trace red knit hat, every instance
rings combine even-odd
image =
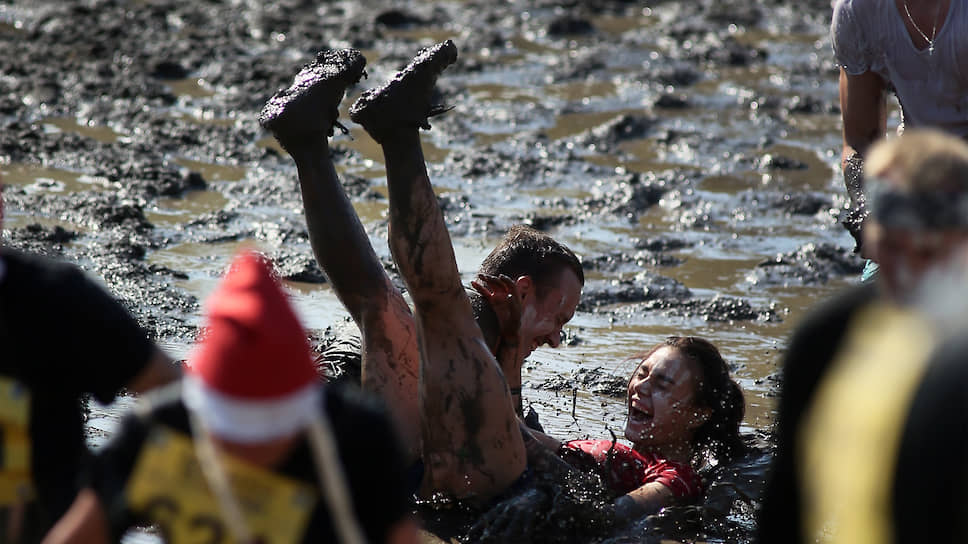
[[[244,251],[236,257],[230,270],[207,302],[208,318],[207,330],[190,357],[184,388],[186,406],[197,414],[208,428],[221,438],[242,442],[257,442],[285,436],[300,431],[319,409],[319,382],[305,333],[281,288],[274,278],[265,258],[252,251]]]

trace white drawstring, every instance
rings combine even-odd
[[[189,410],[189,418],[191,429],[194,439],[195,449],[202,473],[215,497],[223,516],[227,520],[228,527],[238,543],[250,543],[255,541],[246,521],[240,505],[236,498],[227,474],[218,458],[218,454],[209,434],[200,419],[195,412]]]
[[[365,544],[366,540],[353,511],[352,500],[335,444],[335,437],[327,418],[315,413],[308,424],[307,432],[321,490],[328,507],[339,542],[343,544]],[[189,418],[197,455],[202,472],[217,501],[230,530],[238,542],[244,543],[253,542],[253,537],[224,468],[220,462],[214,445],[202,422],[194,412],[189,411]]]
[[[339,540],[344,544],[364,544],[366,540],[353,511],[351,496],[338,455],[335,445],[335,437],[327,418],[315,413],[309,424],[308,433],[319,480],[333,520]]]

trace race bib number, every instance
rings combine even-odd
[[[0,507],[28,501],[34,497],[30,463],[31,451],[28,427],[29,421],[30,393],[26,386],[12,379],[0,375]]]
[[[233,533],[221,514],[218,503],[210,489],[197,458],[194,446],[188,437],[165,428],[154,428],[144,446],[125,490],[129,507],[158,525],[166,541],[193,544],[234,543]],[[311,486],[253,466],[222,454],[219,459],[231,483],[232,490],[245,516],[248,529],[258,541],[267,544],[289,544],[300,542],[316,500],[316,493]]]

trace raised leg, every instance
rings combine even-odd
[[[298,73],[292,86],[278,93],[266,103],[259,122],[271,132],[296,163],[310,240],[316,259],[327,275],[334,290],[361,330],[363,338],[363,387],[382,396],[390,408],[413,460],[419,455],[420,433],[418,391],[419,359],[415,321],[402,295],[392,284],[374,251],[365,230],[344,191],[332,162],[327,140],[337,123],[338,106],[346,87],[359,81],[366,62],[357,50],[322,51],[314,61]]]
[[[423,428],[423,457],[426,469],[423,491],[448,493],[461,498],[487,499],[503,491],[524,472],[526,465],[524,445],[505,380],[474,319],[470,302],[461,283],[451,242],[426,170],[418,130],[436,110],[429,105],[434,83],[441,70],[456,60],[456,47],[449,41],[422,51],[414,61],[384,87],[365,93],[351,110],[351,118],[362,125],[383,146],[390,197],[390,245],[396,264],[410,292],[416,310],[421,359],[421,401]]]

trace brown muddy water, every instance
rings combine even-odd
[[[350,90],[341,110],[352,134],[333,138],[337,164],[379,255],[387,262],[385,186],[380,149],[344,115],[359,93],[391,76],[419,47],[451,37],[462,56],[439,80],[443,101],[455,107],[423,135],[426,156],[450,226],[460,269],[467,280],[507,226],[522,221],[544,229],[579,253],[587,267],[586,301],[566,328],[567,340],[561,349],[540,348],[526,362],[523,397],[537,410],[548,433],[562,437],[622,435],[625,401],[602,383],[620,383],[634,368],[631,358],[669,334],[703,335],[719,345],[747,395],[746,432],[767,432],[773,419],[776,366],[787,336],[809,307],[857,278],[859,262],[837,217],[844,200],[839,163],[840,128],[835,69],[827,33],[828,2],[421,2],[402,8],[374,2],[191,3],[146,1],[0,2],[0,118],[4,130],[0,158],[6,202],[5,243],[75,261],[119,295],[167,351],[180,360],[188,353],[203,302],[239,246],[255,245],[284,265],[289,291],[306,326],[320,337],[348,316],[311,262],[293,166],[254,121],[263,102],[322,47],[358,47],[367,56],[369,78]],[[94,407],[90,423],[92,443],[103,442],[130,400],[111,407]]]

